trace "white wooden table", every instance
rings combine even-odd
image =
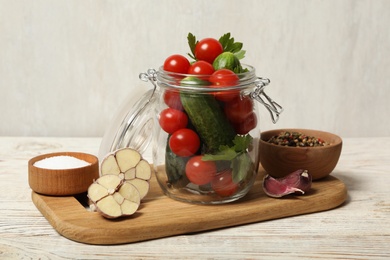
[[[27,161],[40,154],[61,151],[76,151],[97,154],[101,138],[45,138],[23,137],[0,137],[0,184],[1,188],[0,199],[0,259],[163,259],[237,259],[390,259],[390,138],[344,138],[342,155],[338,164],[332,175],[343,181],[348,189],[348,199],[342,206],[329,211],[269,221],[213,231],[194,234],[183,235],[130,244],[109,246],[87,245],[69,240],[58,234],[41,214],[31,201],[31,190],[28,184]]]

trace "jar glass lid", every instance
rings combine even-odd
[[[145,93],[137,100],[138,97],[131,93],[130,93],[121,106],[108,127],[103,137],[99,150],[99,159],[101,160],[108,154],[116,150],[126,147],[134,149],[143,154],[146,150],[151,141],[153,128],[154,107],[156,96],[157,96],[155,88],[149,90]]]

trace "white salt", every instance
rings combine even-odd
[[[47,158],[46,158],[36,162],[34,164],[35,167],[47,169],[67,169],[80,168],[86,166],[91,165],[91,163],[85,161],[74,157],[72,156],[55,156]]]

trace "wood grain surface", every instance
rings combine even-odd
[[[289,196],[279,199],[270,198],[265,195],[261,186],[265,171],[261,170],[252,189],[247,196],[237,202],[221,205],[196,205],[176,201],[165,196],[158,185],[155,176],[151,181],[151,189],[141,206],[140,210],[130,217],[113,220],[109,220],[103,217],[99,213],[86,210],[74,196],[66,197],[45,196],[32,192],[32,200],[39,210],[56,230],[62,235],[72,240],[90,244],[118,244],[135,242],[176,235],[229,227],[250,223],[327,210],[337,207],[347,199],[347,190],[344,184],[336,178],[330,176],[320,181],[314,182],[312,190],[303,196]],[[86,194],[78,196],[86,198]]]
[[[28,184],[28,160],[40,154],[65,151],[72,151],[96,154],[102,138],[50,137],[0,137],[0,214],[0,259],[96,259],[100,260],[117,259],[176,259],[180,260],[193,259],[208,260],[213,259],[237,259],[241,260],[264,259],[290,260],[315,259],[319,260],[338,259],[364,260],[369,259],[390,259],[390,215],[389,189],[390,155],[390,137],[374,138],[343,138],[343,149],[339,163],[331,175],[343,182],[347,188],[348,194],[346,201],[335,209],[266,221],[201,232],[189,233],[144,241],[118,245],[92,245],[73,241],[59,234],[37,208],[32,201],[30,188]],[[140,214],[146,212],[149,201],[140,210]],[[297,197],[302,200],[307,197]]]

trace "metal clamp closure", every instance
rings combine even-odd
[[[264,87],[268,85],[270,83],[270,79],[258,77],[258,79],[255,83],[256,87],[254,91],[251,93],[251,97],[255,99],[263,105],[264,105],[269,112],[273,123],[277,122],[279,118],[279,116],[283,111],[283,107],[281,106],[270,98],[264,91]]]
[[[154,90],[156,90],[157,86],[156,82],[157,80],[157,74],[156,70],[151,68],[152,69],[148,69],[146,73],[140,73],[139,75],[139,79],[143,80],[142,81],[146,82],[150,81],[153,85],[154,86]]]

